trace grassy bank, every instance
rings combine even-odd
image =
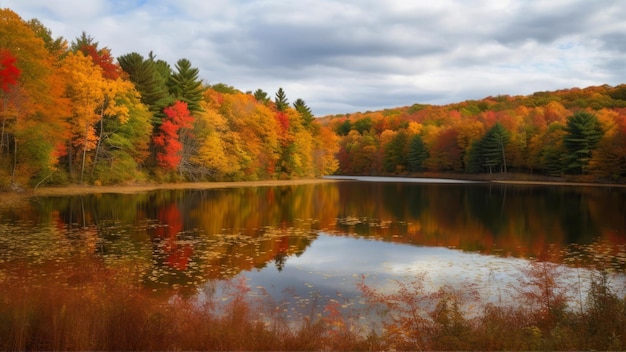
[[[232,282],[224,285],[223,290],[202,292],[201,299],[179,297],[155,297],[133,283],[132,277],[113,272],[94,260],[49,264],[45,276],[38,275],[35,269],[29,271],[3,267],[4,278],[0,284],[0,349],[5,350],[389,350],[620,350],[626,346],[626,302],[611,290],[607,276],[598,271],[589,284],[588,297],[582,302],[572,305],[571,287],[559,285],[557,265],[537,261],[528,267],[527,279],[519,282],[518,295],[510,305],[481,304],[470,284],[463,292],[444,287],[432,292],[425,289],[424,275],[417,274],[411,283],[398,283],[393,292],[381,292],[362,281],[359,286],[370,308],[379,314],[380,322],[376,331],[361,319],[366,312],[346,312],[341,309],[341,302],[333,301],[322,307],[310,306],[310,314],[296,320],[288,316],[282,304],[267,297],[250,296],[245,282]]]

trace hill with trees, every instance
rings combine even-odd
[[[387,174],[404,175],[422,172],[484,173],[489,174],[510,172],[554,176],[572,175],[585,180],[623,181],[626,176],[626,85],[566,89],[552,92],[538,92],[528,96],[499,96],[440,106],[416,104],[411,106],[372,112],[327,116],[319,121],[328,126],[340,137],[339,164],[338,174],[377,175]]]

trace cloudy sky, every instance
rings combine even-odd
[[[26,20],[36,18],[53,31],[54,36],[62,36],[71,42],[84,31],[102,45],[111,48],[114,57],[136,51],[145,56],[151,51],[173,66],[178,59],[187,57],[199,69],[202,78],[207,84],[224,83],[243,91],[265,90],[272,96],[281,86],[291,102],[302,97],[317,116],[405,106],[417,103],[444,104],[502,94],[524,95],[539,91],[607,84],[612,85],[626,83],[626,1],[616,0],[378,0],[0,0],[0,7],[10,8]]]

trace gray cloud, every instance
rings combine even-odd
[[[622,68],[626,53],[626,3],[616,0],[587,1],[583,0],[528,1],[448,0],[434,1],[314,0],[283,1],[275,0],[236,1],[228,0],[201,1],[197,0],[60,0],[55,2],[12,0],[1,0],[0,5],[9,7],[25,19],[38,18],[56,34],[72,40],[84,30],[104,46],[108,46],[116,56],[135,51],[145,55],[150,51],[173,65],[180,58],[185,57],[198,67],[204,80],[209,83],[225,83],[245,91],[260,88],[273,95],[279,87],[284,88],[291,102],[300,97],[319,115],[383,109],[420,103],[443,104],[501,94],[519,95],[538,91],[606,84],[615,85],[625,82],[626,70]]]

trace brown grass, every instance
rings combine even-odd
[[[279,304],[268,297],[251,298],[245,281],[233,281],[201,300],[176,296],[165,299],[153,296],[93,260],[82,259],[77,261],[58,263],[42,269],[2,268],[5,276],[0,285],[0,350],[391,350],[620,350],[626,346],[626,302],[610,290],[607,274],[599,273],[592,280],[588,298],[583,311],[571,311],[563,308],[565,288],[558,285],[552,267],[538,261],[529,267],[527,280],[520,283],[520,294],[517,305],[500,306],[492,304],[481,305],[471,286],[464,291],[445,287],[432,292],[425,288],[423,280],[426,274],[416,276],[413,282],[399,283],[395,292],[383,293],[361,282],[361,289],[371,308],[378,308],[383,329],[375,331],[359,324],[359,314],[346,313],[339,302],[332,300],[321,307],[312,307],[310,314],[295,320],[284,315]],[[467,305],[475,307],[468,314]]]

